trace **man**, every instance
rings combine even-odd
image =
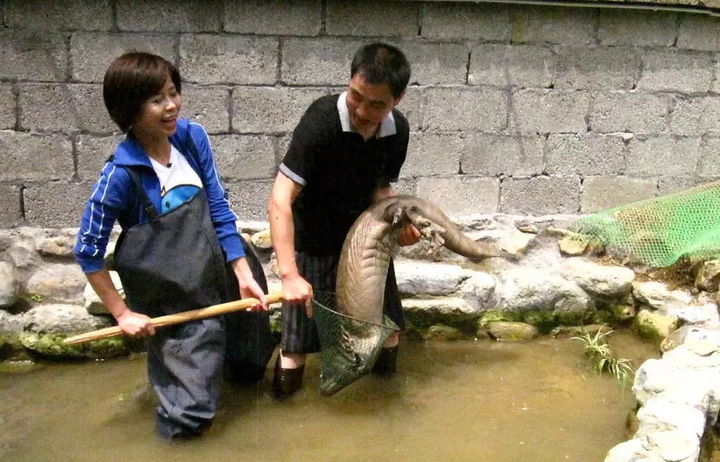
[[[404,54],[397,48],[383,43],[373,43],[360,48],[354,56],[348,90],[341,94],[322,97],[311,104],[294,131],[292,141],[280,167],[271,194],[269,205],[270,230],[277,258],[285,302],[282,313],[282,338],[273,381],[273,391],[278,398],[291,395],[301,387],[306,354],[319,351],[319,341],[312,315],[313,290],[334,292],[338,261],[345,236],[358,216],[374,202],[395,194],[389,182],[396,181],[406,156],[409,134],[409,123],[395,107],[401,101],[410,77],[410,66]],[[384,312],[402,329],[404,322],[394,270],[391,264],[386,285]],[[383,374],[394,374],[398,343],[398,332],[388,337],[373,371]],[[399,241],[400,245],[410,245],[419,241],[420,233],[413,226],[403,228]]]

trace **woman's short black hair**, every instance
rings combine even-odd
[[[145,102],[150,98],[161,91],[169,76],[179,94],[181,90],[181,82],[179,72],[173,64],[160,56],[144,52],[131,51],[124,54],[117,58],[110,66],[105,74],[103,86],[103,96],[106,107],[112,119],[124,133],[128,132],[139,115]]]
[[[399,98],[405,90],[410,78],[411,70],[409,63],[402,51],[391,45],[377,42],[363,46],[356,52],[351,65],[351,78],[360,73],[370,84],[388,84],[394,97]]]

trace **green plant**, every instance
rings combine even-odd
[[[44,297],[40,294],[31,294],[30,296],[29,294],[29,299],[33,302],[38,303],[42,303],[44,299]]]
[[[619,359],[614,356],[607,342],[606,337],[612,333],[612,330],[599,330],[594,336],[588,332],[584,332],[581,336],[571,337],[571,340],[577,340],[582,342],[584,347],[584,355],[592,362],[594,370],[599,374],[607,372],[613,375],[623,389],[624,389],[630,381],[634,373],[631,363],[628,359]]]

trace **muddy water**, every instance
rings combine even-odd
[[[525,343],[497,343],[486,341],[451,343],[402,343],[400,372],[391,380],[367,376],[334,396],[322,398],[317,391],[319,383],[316,357],[308,365],[305,387],[294,399],[277,403],[269,394],[270,370],[258,387],[225,386],[223,405],[216,422],[203,439],[181,444],[166,444],[153,435],[153,395],[145,392],[145,361],[142,355],[133,359],[77,364],[50,364],[29,372],[0,373],[0,460],[18,462],[59,461],[75,462],[98,461],[248,462],[309,461],[472,461],[515,462],[602,461],[610,448],[624,439],[624,420],[634,403],[631,391],[622,392],[613,378],[595,376],[583,358],[579,342],[548,338]],[[655,348],[622,333],[610,339],[615,352],[640,364],[645,358],[656,357]]]

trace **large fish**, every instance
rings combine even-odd
[[[421,236],[429,240],[434,247],[442,245],[458,254],[475,259],[491,257],[516,257],[495,245],[477,242],[464,235],[438,207],[427,201],[413,196],[401,195],[384,199],[376,203],[360,215],[347,234],[340,256],[336,286],[336,307],[338,312],[361,322],[346,323],[332,354],[333,377],[324,376],[320,391],[327,395],[333,394],[369,371],[377,358],[367,355],[367,347],[378,343],[383,330],[377,327],[383,323],[384,290],[390,259],[397,253],[399,233],[405,225],[412,224],[420,231]]]

